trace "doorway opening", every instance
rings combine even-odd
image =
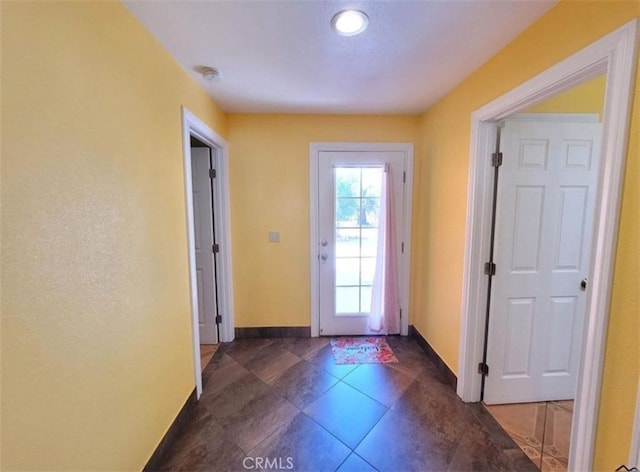
[[[411,197],[413,148],[411,144],[395,143],[384,144],[370,143],[312,143],[310,147],[311,255],[311,328],[312,336],[327,335],[347,335],[408,334],[408,289],[409,281]],[[377,324],[371,313],[378,313],[381,297],[393,292],[397,286],[393,311],[389,310],[382,324]],[[394,289],[382,290],[380,266],[394,267],[396,283],[388,283]]]
[[[216,200],[216,170],[218,166],[217,149],[206,144],[191,134],[191,153],[192,185],[194,228],[194,244],[196,267],[197,291],[201,368],[203,372],[215,352],[219,341],[221,316],[218,301],[219,297],[218,268],[219,263],[218,258],[219,246],[216,228],[219,224],[216,211],[218,204]]]
[[[600,109],[591,114],[528,113],[511,116],[499,124],[499,146],[494,168],[493,225],[488,274],[488,308],[486,312],[484,352],[485,365],[492,375],[482,375],[482,399],[489,404],[516,403],[572,399],[575,392],[585,310],[595,204],[596,185],[600,160],[601,136]],[[602,85],[593,101],[596,108],[604,101],[604,76],[596,82]]]
[[[592,249],[589,255],[589,288],[587,292],[583,339],[578,366],[578,385],[574,407],[568,466],[569,470],[591,470],[592,465],[607,321],[612,284],[615,248],[629,120],[631,88],[635,65],[637,34],[637,21],[634,20],[473,113],[472,125],[467,224],[459,362],[458,393],[464,401],[480,401],[481,373],[478,369],[478,362],[482,357],[484,330],[483,307],[487,306],[487,280],[483,273],[489,248],[491,229],[491,199],[489,190],[492,170],[490,157],[496,146],[497,123],[501,120],[596,76],[606,74],[606,100],[603,116],[603,141],[599,177],[596,187],[596,202]]]
[[[485,408],[529,458],[539,470],[567,471],[570,446],[571,426],[573,416],[574,400],[553,401],[495,405],[485,405]]]
[[[202,394],[202,371],[205,363],[213,357],[213,346],[221,342],[231,342],[234,338],[234,319],[232,291],[231,260],[227,150],[227,144],[222,138],[183,106],[182,111],[183,150],[185,185],[186,217],[193,345],[193,361],[197,398]]]
[[[488,273],[488,307],[485,326],[484,364],[491,375],[484,375],[481,393],[485,406],[539,469],[567,470],[573,405],[577,383],[578,363],[583,339],[589,255],[591,250],[596,188],[601,151],[601,117],[606,77],[600,76],[546,101],[525,113],[513,115],[499,123],[497,156],[494,168],[493,240],[490,261],[497,268]],[[564,113],[588,109],[591,113]],[[539,110],[545,113],[530,113]]]
[[[214,356],[218,349],[221,344],[200,344],[201,371],[204,372],[204,371],[211,360]]]

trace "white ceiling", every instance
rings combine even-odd
[[[204,1],[124,0],[125,5],[185,69],[189,71],[226,112],[416,114],[424,111],[507,44],[555,4],[555,0],[464,1],[444,0],[329,1],[315,0],[208,0]],[[347,7],[357,7],[369,15],[369,28],[361,35],[350,37],[339,36],[329,27],[333,14]],[[224,74],[221,83],[205,82],[194,69],[205,65],[217,68]]]

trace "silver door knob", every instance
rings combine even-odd
[[[325,239],[326,240],[322,240],[321,243],[322,246],[325,247],[328,245],[328,241]]]
[[[328,255],[326,254],[321,254],[320,257],[322,261],[326,261],[328,259]]]

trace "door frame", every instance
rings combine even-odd
[[[636,406],[634,418],[634,422],[631,443],[628,466],[631,468],[636,467],[640,468],[640,380],[638,383],[638,388],[636,400]]]
[[[319,309],[319,276],[320,266],[318,250],[319,245],[318,236],[319,196],[318,192],[319,166],[320,152],[326,151],[331,152],[383,152],[390,151],[403,152],[407,159],[406,170],[406,179],[404,187],[404,199],[405,203],[402,228],[404,233],[404,254],[403,263],[399,270],[400,300],[402,313],[401,322],[401,335],[408,336],[409,322],[409,295],[411,248],[412,195],[413,179],[413,143],[372,143],[350,142],[310,142],[310,254],[311,306],[311,337],[319,337],[320,314]]]
[[[622,190],[624,164],[626,157],[638,33],[638,20],[633,20],[477,110],[471,116],[470,156],[460,338],[459,359],[458,395],[466,402],[480,401],[480,376],[477,372],[477,364],[482,358],[487,281],[483,273],[483,266],[489,253],[492,171],[489,157],[495,148],[498,121],[597,75],[607,72],[605,109],[603,116],[602,160],[599,172],[589,279],[591,288],[587,296],[587,303],[584,339],[578,377],[578,386],[574,410],[568,470],[591,470],[592,466],[605,347],[607,322],[610,302]]]
[[[234,320],[231,251],[230,218],[228,176],[227,142],[184,106],[181,108],[183,151],[183,164],[185,188],[186,219],[191,313],[194,366],[194,374],[198,399],[202,392],[202,377],[201,370],[199,324],[195,251],[195,233],[192,188],[191,155],[191,135],[211,147],[212,159],[217,160],[216,177],[217,185],[213,186],[215,206],[213,210],[216,217],[216,238],[220,246],[218,271],[216,283],[218,283],[218,297],[217,301],[222,318],[219,342],[231,342],[234,338]]]

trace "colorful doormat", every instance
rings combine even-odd
[[[379,363],[398,363],[397,358],[387,343],[384,337],[349,337],[347,338],[339,338],[331,340],[331,349],[337,364],[356,364]]]

